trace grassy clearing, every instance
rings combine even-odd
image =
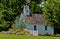
[[[0,39],[60,39],[60,37],[56,37],[46,36],[35,36],[23,35],[13,35],[15,34],[11,35],[7,34],[8,35],[4,34],[0,34]]]

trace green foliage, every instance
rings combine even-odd
[[[46,32],[43,36],[50,36],[52,35]]]
[[[56,18],[54,18],[55,16],[57,17],[56,15],[59,14],[57,13],[58,11],[55,11],[60,8],[56,8],[60,6],[57,6],[58,4],[57,4],[58,2],[55,1],[53,0],[54,1],[50,0],[45,2],[43,10],[44,12],[43,13],[44,13],[44,18],[45,18],[46,25],[48,23],[48,24],[54,25],[54,23],[56,23],[56,20],[55,20]],[[56,13],[56,15],[54,15]],[[57,7],[56,6],[57,6]],[[59,17],[59,16],[58,17]],[[58,20],[57,21],[58,21]]]
[[[54,9],[54,16],[55,22],[59,24],[60,26],[60,1],[56,1]]]
[[[44,0],[30,0],[36,2],[38,4],[39,4]]]
[[[57,32],[58,31],[59,33],[60,27],[60,0],[56,1],[58,0],[48,0],[46,1],[45,1],[43,10],[44,12],[43,13],[45,21],[45,24],[48,25],[54,26],[54,28],[55,30],[53,31]]]
[[[23,22],[21,22],[20,25],[20,29],[22,29],[26,28],[26,24]]]
[[[18,23],[17,28],[18,29],[24,30],[22,29],[26,28],[27,23],[26,25],[25,21],[23,16],[19,21],[19,25]]]
[[[47,23],[52,25],[53,21],[54,21],[53,18],[53,8],[54,6],[53,1],[46,1],[44,5],[43,12],[44,10],[43,14],[45,19],[45,23],[47,26]]]
[[[14,30],[18,29],[16,27],[16,24],[12,24],[12,29]]]
[[[31,9],[30,8],[31,12],[31,15],[33,13],[37,13],[38,14],[42,13],[42,11],[40,7],[33,1],[29,4]]]
[[[4,26],[9,27],[10,26],[11,28],[11,26],[14,22],[16,16],[22,12],[23,6],[26,2],[25,0],[0,0],[0,25],[6,27]]]

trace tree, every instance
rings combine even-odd
[[[22,29],[26,28],[27,24],[25,21],[25,20],[24,16],[18,17],[20,16],[16,17],[15,24],[16,22],[16,28],[19,29],[24,30]]]
[[[53,13],[54,5],[53,1],[46,1],[44,5],[43,12],[43,13],[45,20],[46,25],[48,22],[48,24],[51,23],[51,26],[54,20],[53,17]],[[46,2],[47,2],[47,3],[46,4]]]
[[[60,25],[60,0],[56,1],[58,0],[48,0],[46,1],[45,1],[43,10],[44,12],[43,13],[45,21],[45,24],[48,25],[54,26],[56,33],[58,30],[56,29],[59,29]]]
[[[42,13],[41,7],[38,5],[33,1],[28,5],[30,6],[30,10],[31,14],[35,13],[39,14]]]
[[[2,12],[6,11],[4,9],[4,5],[3,7],[2,3],[0,3],[0,23],[1,25],[0,26],[4,26],[8,23],[3,19],[3,15]]]
[[[38,4],[39,4],[44,0],[30,0],[36,2]]]
[[[1,21],[0,25],[11,27],[11,26],[14,22],[15,18],[18,14],[21,14],[23,7],[23,5],[27,2],[24,0],[0,0],[0,20],[1,18],[0,22]],[[1,25],[1,23],[2,23],[2,24]]]

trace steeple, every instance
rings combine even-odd
[[[30,15],[30,10],[28,5],[26,4],[24,7],[23,11],[24,15],[27,15],[25,16]]]
[[[31,0],[26,0],[27,2],[23,9],[23,12],[26,17],[28,15],[29,17],[30,13],[30,9],[28,5],[28,4],[30,1]]]

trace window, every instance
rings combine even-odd
[[[26,10],[26,16],[29,16],[29,12],[30,11]]]
[[[36,25],[34,25],[34,30],[36,30]]]
[[[28,10],[25,11],[28,13]]]
[[[45,30],[47,30],[47,26],[45,26]]]

